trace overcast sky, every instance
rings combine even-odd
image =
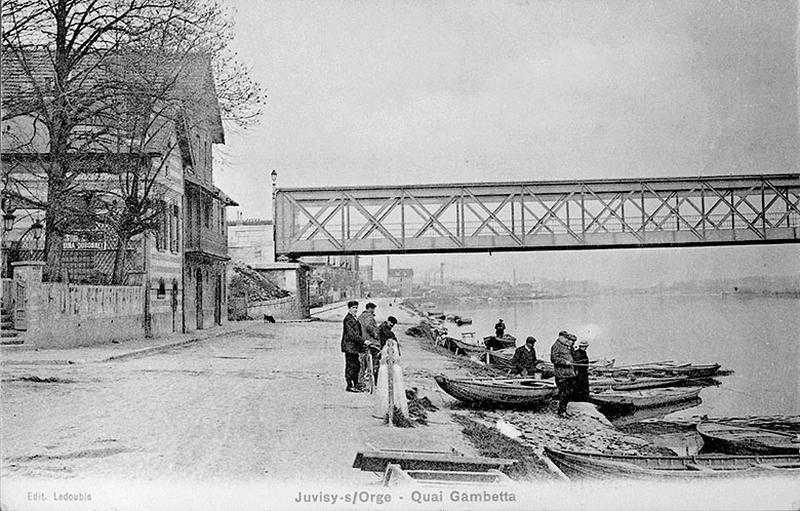
[[[239,202],[245,217],[271,217],[268,172],[277,169],[279,186],[430,183],[797,172],[798,138],[796,1],[629,0],[625,1],[303,1],[231,0],[237,9],[235,49],[269,93],[261,126],[244,133],[229,131],[216,172],[216,183]],[[745,248],[532,253],[410,258],[408,265],[435,267],[441,258],[467,274],[488,271],[507,277],[507,267],[552,267],[552,277],[576,277],[633,284],[739,274],[800,274],[800,249],[795,245]]]

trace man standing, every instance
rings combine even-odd
[[[512,374],[525,374],[533,378],[536,367],[537,361],[534,345],[536,340],[533,336],[529,336],[523,346],[516,348],[512,361],[513,367]]]
[[[359,390],[366,391],[367,379],[372,372],[369,361],[369,350],[371,345],[378,345],[378,329],[374,314],[377,306],[370,301],[365,307],[365,309],[358,318],[366,346],[366,350],[359,354],[359,360],[360,366],[357,385]]]
[[[386,320],[381,323],[378,329],[379,350],[383,349],[388,340],[392,339],[396,342],[398,355],[400,354],[399,343],[392,329],[397,322],[396,318],[390,315]],[[377,380],[380,361],[380,351],[376,353],[373,352],[373,368],[374,376]]]
[[[565,331],[560,331],[557,339],[551,348],[551,361],[554,367],[555,383],[559,390],[559,394],[558,415],[563,416],[566,412],[566,407],[571,395],[575,377],[575,373],[573,365],[572,348],[574,341],[569,337],[572,335]]]
[[[499,319],[494,328],[495,328],[495,335],[497,338],[501,338],[504,336],[505,332],[506,326],[503,321],[503,319]]]
[[[573,361],[576,374],[573,396],[573,401],[589,401],[589,385],[588,368],[589,358],[586,349],[589,344],[586,340],[581,340],[573,352]]]
[[[381,350],[386,343],[388,339],[393,339],[397,342],[397,339],[392,329],[394,325],[396,325],[397,321],[395,317],[389,316],[386,321],[382,322],[378,330],[378,337],[380,344]],[[398,344],[398,351],[399,349],[399,342]]]
[[[345,377],[347,384],[346,392],[360,392],[357,387],[358,381],[358,375],[360,367],[359,358],[359,354],[363,352],[365,348],[363,333],[359,322],[356,316],[359,305],[357,301],[350,301],[348,304],[348,312],[343,321],[343,331],[341,343],[341,350],[345,355]]]

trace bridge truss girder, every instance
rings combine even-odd
[[[297,257],[309,255],[456,252],[721,245],[800,242],[800,174],[778,174],[774,175],[530,182],[287,189],[278,190],[275,199],[275,228],[276,254]]]

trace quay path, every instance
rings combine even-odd
[[[487,417],[453,406],[454,401],[437,388],[432,376],[439,373],[468,374],[463,363],[426,347],[428,341],[410,338],[403,331],[421,319],[385,299],[376,299],[378,320],[394,314],[401,322],[394,328],[401,342],[407,387],[414,387],[440,409],[429,413],[427,426],[395,429],[372,417],[372,395],[345,393],[340,338],[344,305],[313,311],[318,321],[266,323],[255,321],[235,323],[199,333],[71,350],[2,350],[0,505],[1,510],[111,509],[334,509],[344,502],[302,501],[301,493],[322,499],[333,489],[366,491],[364,498],[388,493],[376,475],[351,468],[356,452],[370,447],[431,450],[455,449],[467,455],[480,454],[452,419],[454,413],[471,415],[485,422]],[[781,487],[770,486],[770,498],[756,501],[741,496],[766,494],[762,488],[744,488],[739,484],[681,496],[665,486],[644,493],[637,486],[582,485],[576,494],[571,483],[527,482],[516,489],[517,502],[459,502],[413,499],[410,492],[396,494],[393,502],[369,500],[347,509],[528,509],[529,497],[554,509],[573,509],[587,506],[586,490],[592,493],[592,509],[619,509],[620,499],[638,498],[641,505],[668,501],[672,508],[711,509],[771,509],[785,502]],[[558,442],[566,430],[599,431],[594,441],[620,442],[595,416],[578,414],[564,420],[545,410],[526,417],[528,442]]]

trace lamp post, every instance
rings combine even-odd
[[[12,230],[15,219],[16,218],[13,212],[7,212],[3,214],[3,234],[4,234]]]
[[[0,249],[2,249],[2,272],[3,276],[6,276],[6,269],[8,258],[6,247],[6,241],[7,233],[13,229],[13,225],[16,218],[12,210],[5,211],[4,207],[3,219],[2,236],[0,240]]]
[[[38,218],[37,218],[31,227],[33,237],[36,243],[36,250],[38,251],[39,244],[39,240],[41,237],[43,225]]]
[[[276,186],[278,174],[276,170],[274,168],[270,174],[272,189],[272,194],[273,202],[275,197],[277,190]]]

